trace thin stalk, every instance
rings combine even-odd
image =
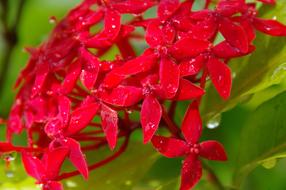
[[[7,0],[0,0],[0,4],[2,8],[1,23],[3,26],[3,33],[2,33],[5,45],[4,55],[3,57],[2,64],[2,68],[0,72],[0,93],[4,92],[3,88],[8,75],[8,71],[12,56],[13,50],[17,44],[18,42],[18,36],[17,32],[24,5],[26,1],[27,0],[19,0],[19,3],[18,8],[16,12],[15,19],[13,24],[10,28],[8,25],[9,4]]]
[[[180,129],[178,127],[169,116],[164,107],[162,107],[162,117],[164,121],[165,122],[167,127],[172,134],[173,135],[179,138],[181,138],[181,136]]]

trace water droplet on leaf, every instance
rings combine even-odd
[[[126,182],[125,180],[125,185],[128,186],[132,185],[132,181],[131,180],[127,180]]]
[[[74,188],[78,186],[77,183],[73,182],[75,181],[68,180],[67,182],[66,180],[66,186],[70,188]]]
[[[277,163],[277,159],[273,158],[274,159],[269,159],[264,161],[261,165],[265,168],[267,169],[271,169],[275,167]]]
[[[216,128],[220,125],[221,119],[221,115],[216,115],[216,116],[210,119],[207,123],[207,128],[211,129],[215,129]]]

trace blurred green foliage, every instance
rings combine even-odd
[[[230,63],[234,74],[234,84],[231,98],[227,101],[221,101],[214,89],[210,85],[202,107],[203,117],[207,127],[215,127],[214,129],[206,128],[203,135],[203,139],[216,139],[223,143],[228,153],[229,161],[225,163],[205,162],[227,189],[256,190],[286,190],[286,160],[282,158],[286,157],[286,124],[283,118],[286,114],[286,83],[284,79],[286,68],[286,38],[274,38],[259,34],[255,42],[257,49],[256,53],[241,59],[237,59]],[[169,159],[159,156],[150,145],[142,145],[135,136],[125,154],[108,165],[92,172],[88,183],[80,177],[75,177],[65,181],[64,183],[68,190],[87,189],[113,190],[117,189],[124,190],[171,190],[178,189],[181,159]],[[21,68],[23,68],[28,58],[28,54],[23,52],[23,46],[36,46],[46,39],[54,26],[49,20],[50,16],[55,16],[59,19],[63,17],[71,7],[77,4],[81,0],[26,0],[18,28],[19,42],[13,51],[12,58],[9,64],[8,77],[5,82],[5,86],[0,98],[0,117],[6,117],[16,92],[12,88]],[[25,174],[21,165],[19,155],[11,155],[16,156],[11,171],[5,168],[4,161],[0,160],[0,190],[29,190],[35,189],[34,180]],[[261,14],[265,17],[270,18],[275,17],[286,24],[286,5],[284,0],[279,0],[276,7],[261,8]],[[204,171],[204,175],[195,190],[217,190],[210,182],[207,175],[208,171]],[[111,153],[106,149],[91,153],[87,155],[93,162],[101,159]],[[10,0],[9,22],[13,23],[15,10],[14,5],[20,0]],[[179,105],[176,121],[179,123],[182,119],[187,103]],[[5,46],[4,39],[0,37],[0,61],[2,59]],[[4,127],[0,125],[0,140],[4,140]],[[201,6],[198,0],[196,6]],[[67,163],[66,168],[71,169]],[[3,62],[1,62],[0,69],[2,68]]]

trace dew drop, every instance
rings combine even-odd
[[[13,178],[14,176],[14,172],[11,170],[6,170],[5,173],[8,178]]]
[[[155,188],[160,186],[160,182],[157,180],[152,180],[148,182],[148,183],[150,187],[154,187]]]
[[[277,159],[273,158],[274,159],[270,159],[265,161],[261,164],[264,168],[268,169],[271,169],[275,167],[277,163]]]
[[[215,129],[216,128],[220,125],[221,119],[221,115],[217,115],[211,119],[207,122],[207,128],[211,129]]]
[[[57,17],[53,16],[49,18],[49,23],[51,24],[55,24],[57,19],[55,18]]]
[[[147,123],[146,128],[146,130],[150,130],[155,128],[155,124],[154,124],[150,122],[151,123]]]
[[[128,186],[132,185],[132,181],[131,180],[127,180],[126,182],[125,180],[125,185]]]
[[[280,82],[279,80],[280,80],[285,77],[286,65],[286,63],[283,63],[277,67],[274,71],[271,77],[271,79],[275,81],[276,80]]]
[[[42,189],[43,188],[43,184],[36,184],[36,186],[38,189]]]
[[[132,114],[133,111],[129,109],[126,110],[126,111],[128,114]]]
[[[237,75],[234,71],[232,74],[233,79],[236,78]]]
[[[66,183],[67,187],[72,188],[74,188],[78,186],[77,183],[76,183],[73,181],[70,180],[66,181]]]

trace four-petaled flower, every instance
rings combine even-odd
[[[175,138],[171,138],[159,136],[154,136],[152,139],[152,144],[160,153],[169,158],[180,157],[185,157],[182,168],[181,175],[181,185],[180,190],[188,190],[194,186],[200,179],[202,175],[202,165],[199,157],[205,158],[209,160],[226,161],[227,157],[223,147],[219,142],[210,140],[199,143],[199,139],[201,135],[202,129],[202,124],[200,116],[198,111],[197,102],[193,102],[189,107],[182,124],[182,128],[183,134],[186,140],[179,139]]]

